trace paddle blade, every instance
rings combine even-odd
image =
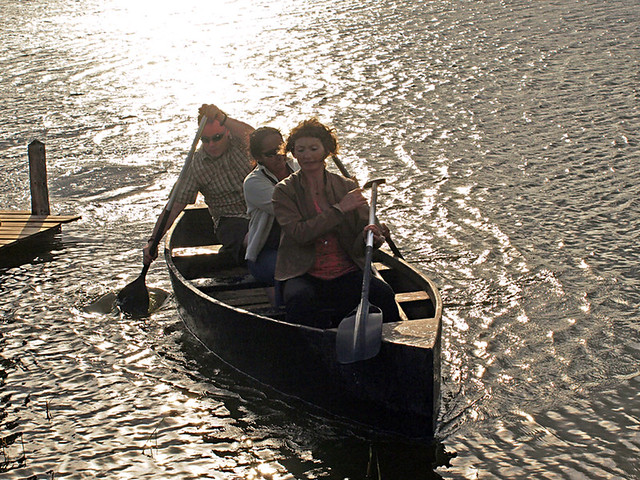
[[[369,359],[377,355],[381,346],[381,341],[383,317],[382,311],[377,307],[373,305],[369,305],[369,310],[368,314],[363,316],[364,325],[359,328],[356,325],[359,312],[355,312],[342,320],[338,327],[336,339],[336,350],[338,362],[342,364],[352,363]]]
[[[140,275],[137,279],[126,286],[118,293],[116,300],[116,304],[122,312],[135,318],[143,317],[147,315],[149,310],[149,292],[145,283],[145,275]]]

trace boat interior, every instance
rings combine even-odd
[[[218,254],[221,245],[199,245],[201,246],[174,247],[171,251],[172,261],[185,278],[203,293],[225,304],[280,320],[284,320],[284,308],[272,306],[265,290],[266,285],[255,280],[246,268],[221,264]],[[422,284],[393,266],[383,258],[374,258],[374,267],[377,275],[381,276],[394,290],[403,320],[432,318],[435,313],[435,307],[428,290],[426,281]],[[382,257],[379,253],[375,257]]]

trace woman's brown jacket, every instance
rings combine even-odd
[[[276,265],[275,279],[281,281],[287,280],[305,274],[313,265],[315,258],[315,242],[318,238],[331,231],[335,232],[341,246],[354,262],[362,269],[364,265],[364,257],[365,247],[363,229],[368,223],[368,208],[364,206],[354,211],[343,213],[337,204],[347,193],[358,186],[355,181],[325,170],[325,195],[332,208],[318,214],[313,203],[312,194],[302,171],[298,171],[277,184],[273,196],[273,205],[276,218],[281,227],[281,236]]]

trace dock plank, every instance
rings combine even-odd
[[[32,215],[29,211],[19,210],[11,210],[7,211],[0,211],[0,251],[8,247],[49,232],[53,234],[59,231],[62,224],[77,220],[81,217],[77,215]]]
[[[55,227],[61,225],[61,222],[3,222],[0,225],[0,232],[20,232],[29,229],[39,228],[42,229],[42,228],[46,229]]]
[[[6,223],[32,222],[53,223],[68,223],[76,220],[80,218],[80,216],[74,215],[32,215],[27,212],[15,211],[0,211],[0,222],[3,226]]]
[[[50,230],[54,230],[60,226],[60,224],[54,224],[56,225],[36,226],[32,226],[20,228],[21,229],[4,228],[4,226],[0,226],[0,238],[4,239],[19,238],[23,238],[42,232]]]

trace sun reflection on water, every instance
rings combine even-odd
[[[91,80],[100,88],[82,95],[112,95],[115,89],[129,92],[127,101],[139,105],[140,111],[132,110],[132,114],[137,115],[148,110],[161,110],[164,118],[149,118],[151,124],[178,117],[190,119],[195,116],[195,109],[202,103],[216,103],[233,114],[241,116],[248,106],[263,103],[265,98],[294,88],[280,72],[278,62],[274,58],[287,41],[286,28],[279,23],[280,14],[287,4],[261,3],[246,1],[221,1],[209,6],[192,0],[180,2],[165,2],[110,0],[95,7],[101,13],[73,19],[84,34],[84,42],[90,42],[93,59],[91,68],[84,68],[78,74],[85,78],[74,77],[73,84],[87,83],[86,75],[91,71]],[[255,68],[247,64],[246,53],[258,38],[263,48],[265,77],[256,76]],[[75,56],[86,55],[86,44],[73,40],[70,45]],[[106,130],[93,138],[99,144],[107,134]],[[191,124],[180,130],[183,136],[192,130]],[[120,73],[124,69],[128,74],[123,77]],[[80,97],[79,102],[88,100]]]

